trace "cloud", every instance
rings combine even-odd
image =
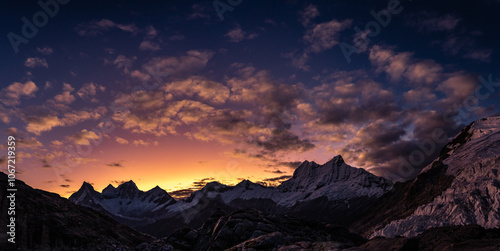
[[[284,181],[289,179],[293,176],[289,175],[285,175],[281,176],[272,178],[267,178],[261,181],[257,181],[256,183],[266,186],[270,186],[270,187],[274,186],[278,186],[279,185]]]
[[[31,58],[27,58],[24,64],[27,67],[32,68],[41,67],[48,68],[48,64],[45,59],[41,58],[33,57],[29,57]]]
[[[90,98],[96,95],[97,91],[97,90],[104,91],[105,91],[106,88],[103,86],[98,84],[92,83],[88,83],[84,85],[75,93],[81,98]]]
[[[58,140],[55,140],[51,142],[53,145],[57,146],[61,146],[64,144],[62,142]]]
[[[213,178],[204,178],[197,181],[195,181],[187,188],[176,190],[175,190],[168,193],[173,197],[177,199],[184,199],[190,196],[192,193],[197,191],[203,188],[207,183],[215,181],[215,179]]]
[[[153,51],[157,51],[161,49],[159,45],[159,44],[149,41],[142,41],[139,47],[139,49],[143,51],[148,50]]]
[[[112,162],[105,165],[111,167],[123,168],[123,164],[121,164],[125,161],[119,161],[117,162]]]
[[[178,35],[173,35],[168,38],[169,40],[174,41],[180,41],[185,39],[185,36],[177,34]]]
[[[25,138],[19,138],[18,141],[18,146],[23,147],[20,149],[38,149],[44,145],[34,137],[27,137]]]
[[[243,31],[239,25],[236,25],[236,27],[229,31],[223,36],[228,37],[229,41],[232,42],[238,43],[244,40],[249,39],[253,39],[257,37],[258,35],[255,33],[247,34],[247,32]]]
[[[200,100],[208,103],[221,104],[226,102],[229,98],[230,94],[230,90],[225,86],[217,82],[211,81],[202,77],[197,76],[193,76],[186,79],[172,82],[167,84],[162,88],[165,92],[176,96],[192,98],[196,98]]]
[[[462,56],[465,58],[471,59],[483,62],[489,62],[493,53],[493,51],[489,49],[472,49]]]
[[[69,136],[69,140],[73,141],[71,142],[77,145],[90,145],[90,141],[98,140],[100,138],[95,132],[86,130],[87,129],[84,129],[80,132]]]
[[[129,141],[125,139],[118,137],[115,138],[116,142],[118,142],[118,143],[123,145],[124,144],[129,144]]]
[[[194,19],[210,19],[211,15],[210,14],[212,10],[211,11],[210,7],[205,4],[200,3],[196,3],[192,5],[192,9],[194,11],[189,15],[187,19],[189,20]]]
[[[158,35],[158,31],[152,26],[148,26],[146,29],[146,34],[148,38],[153,38],[157,36]]]
[[[352,20],[336,21],[338,20],[331,20],[331,21],[314,25],[313,28],[309,29],[303,37],[306,43],[309,44],[309,50],[317,53],[325,50],[330,49],[335,45],[339,44],[338,38],[341,31],[351,26]]]
[[[312,20],[316,17],[320,15],[318,9],[313,5],[308,5],[304,11],[299,13],[300,15],[301,23],[307,28],[303,37],[306,47],[301,51],[292,51],[292,52],[283,54],[284,57],[292,60],[292,66],[296,68],[308,71],[310,68],[307,62],[309,61],[311,53],[318,53],[330,49],[339,43],[338,39],[341,32],[351,26],[353,20],[349,19],[339,21],[334,19],[328,22],[319,23],[319,24],[312,23]]]
[[[134,62],[134,61],[138,58],[134,57],[129,58],[124,55],[119,54],[113,62],[114,65],[119,69],[124,69],[122,70],[126,73],[129,73],[129,70],[132,66]]]
[[[437,99],[437,96],[434,94],[432,89],[428,88],[421,88],[417,89],[413,89],[406,92],[402,95],[407,103],[414,103],[429,102],[433,101]]]
[[[300,20],[303,26],[307,26],[311,25],[312,20],[317,17],[321,15],[320,14],[316,6],[315,6],[311,4],[304,9],[304,11],[300,12]]]
[[[63,91],[63,93],[56,95],[54,98],[55,101],[61,103],[65,104],[69,104],[73,102],[75,100],[75,96],[71,94],[70,95],[70,91]]]
[[[443,67],[434,61],[429,59],[422,60],[418,59],[413,59],[413,53],[409,52],[405,52],[397,53],[388,48],[385,48],[375,45],[370,50],[369,58],[371,62],[376,68],[376,72],[385,72],[392,81],[399,81],[404,78],[412,83],[423,84],[436,84],[442,77]]]
[[[68,188],[71,186],[67,184],[62,184],[64,185],[60,185],[60,187],[67,188]]]
[[[113,180],[109,182],[115,184],[117,185],[120,185],[129,181],[131,180]]]
[[[26,118],[27,123],[26,130],[37,135],[40,135],[40,133],[45,131],[49,131],[54,127],[60,126],[64,124],[59,120],[58,116],[46,115],[36,117],[32,116]]]
[[[53,53],[53,49],[49,47],[45,46],[46,47],[37,47],[37,52],[43,55],[49,55]]]
[[[213,57],[214,53],[210,51],[198,50],[189,50],[183,55],[176,57],[156,57],[152,59],[147,63],[143,67],[159,73],[165,75],[175,75],[184,74],[188,75],[193,73],[204,68],[210,59]],[[132,71],[132,76],[138,77],[142,80],[149,74],[146,70],[137,71]]]
[[[269,171],[271,170],[265,170],[265,172],[277,174],[282,174],[285,172],[281,172],[283,171],[276,169],[278,170]]]
[[[457,26],[461,20],[461,19],[452,14],[448,14],[440,16],[436,13],[432,12],[421,12],[416,16],[412,16],[409,24],[417,28],[421,32],[450,32],[454,30]]]
[[[94,36],[99,35],[103,33],[103,31],[107,31],[114,28],[133,34],[136,34],[139,30],[135,24],[119,24],[107,19],[103,19],[98,21],[93,21],[86,24],[81,24],[77,26],[76,30],[79,36]]]
[[[461,104],[468,97],[473,95],[478,85],[478,81],[476,77],[470,74],[463,72],[456,72],[449,75],[437,88],[437,90],[443,92],[447,97],[438,101],[442,106],[452,110],[456,103],[457,104]]]
[[[70,126],[86,120],[95,119],[93,120],[98,119],[102,117],[107,112],[107,108],[102,106],[99,106],[88,111],[84,110],[76,111],[76,110],[65,112],[60,120],[62,122],[61,126]]]
[[[6,105],[9,106],[19,105],[20,103],[20,98],[24,96],[27,97],[33,97],[35,92],[39,90],[39,89],[35,84],[35,83],[31,81],[28,81],[23,84],[18,82],[16,82],[3,89],[2,90],[0,96],[0,101]]]
[[[155,146],[159,145],[158,144],[158,142],[156,141],[152,142],[152,143],[141,140],[134,140],[133,143],[135,146],[148,146],[152,144]]]

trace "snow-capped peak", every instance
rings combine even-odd
[[[330,160],[324,164],[325,166],[338,167],[343,166],[341,165],[345,164],[345,163],[341,155],[337,155]]]
[[[113,185],[109,184],[107,187],[102,190],[102,193],[103,195],[110,194],[114,193],[116,190],[116,189]]]

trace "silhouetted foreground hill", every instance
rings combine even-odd
[[[89,208],[77,205],[56,194],[32,188],[21,181],[16,180],[16,245],[18,249],[25,250],[132,250],[139,244],[152,241],[153,237],[138,232],[117,222],[106,215]],[[1,239],[0,250],[11,250],[15,247],[7,242],[6,227],[8,223],[7,213],[9,202],[6,195],[7,187],[7,175],[0,172],[0,223],[1,227],[0,234]]]

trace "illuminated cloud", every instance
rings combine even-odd
[[[165,85],[162,89],[167,93],[171,94],[174,96],[192,98],[197,98],[201,101],[209,103],[220,104],[225,103],[228,99],[230,95],[230,90],[225,86],[219,83],[204,78],[202,77],[194,76],[189,78],[179,81],[172,82]]]
[[[438,102],[442,104],[450,109],[456,104],[461,104],[467,97],[472,96],[479,83],[476,77],[471,74],[461,72],[457,72],[449,75],[446,80],[439,84],[437,90],[445,93],[446,97]]]
[[[371,48],[369,56],[371,62],[376,68],[378,72],[385,72],[392,81],[400,81],[403,77],[413,83],[435,84],[442,78],[443,70],[442,66],[432,60],[417,60],[412,58],[413,53],[405,52],[397,53],[390,49],[380,47],[376,45]]]
[[[69,104],[73,102],[75,100],[75,96],[73,95],[68,91],[63,91],[63,93],[61,94],[56,95],[54,98],[55,101],[61,103],[65,104]]]
[[[124,145],[129,144],[129,141],[123,138],[117,137],[116,136],[116,140],[115,138],[116,142],[118,142],[120,144]]]
[[[150,60],[144,67],[149,69],[160,74],[178,75],[179,74],[193,73],[200,70],[204,68],[208,62],[213,56],[214,52],[203,50],[190,50],[186,52],[186,55],[182,55],[177,57],[156,57]],[[145,76],[149,74],[146,70],[141,70],[142,75],[137,75],[138,72],[136,72],[136,76]]]
[[[38,149],[43,146],[42,143],[35,138],[34,137],[31,137],[27,138],[20,138],[16,141],[18,141],[18,146],[23,147],[20,149]]]
[[[159,44],[149,41],[142,41],[139,47],[140,50],[144,51],[148,50],[153,51],[157,51],[161,49]]]
[[[338,38],[340,32],[351,26],[352,21],[351,19],[342,21],[332,20],[328,22],[317,24],[307,31],[303,38],[309,46],[308,50],[312,51],[317,53],[325,50],[330,49],[335,45],[339,44]]]
[[[157,28],[156,30],[153,26],[148,26],[146,29],[146,34],[148,38],[153,38],[157,36],[158,34]]]
[[[0,101],[6,105],[7,106],[12,106],[19,105],[20,103],[20,98],[24,96],[27,97],[33,97],[35,92],[39,90],[39,89],[35,84],[35,83],[31,81],[28,81],[24,83],[16,82],[12,84],[7,87],[2,89],[0,96]]]
[[[53,145],[57,146],[61,146],[64,144],[62,142],[58,140],[55,140],[51,142]]]
[[[189,20],[196,19],[210,19],[211,15],[213,11],[212,6],[208,6],[205,4],[200,3],[196,3],[191,6],[192,12],[188,17],[187,19]]]
[[[48,64],[45,59],[41,58],[34,57],[30,57],[29,59],[28,57],[24,64],[27,67],[32,68],[41,67],[48,68]]]
[[[78,35],[83,36],[94,36],[102,34],[105,31],[107,31],[113,28],[115,28],[132,34],[136,34],[139,30],[135,24],[119,24],[107,19],[102,19],[98,21],[93,21],[86,24],[80,24],[76,29]]]
[[[92,131],[88,131],[87,129],[84,129],[80,132],[69,136],[69,138],[74,144],[79,145],[90,145],[90,141],[94,141],[98,139],[99,139],[99,137],[96,133]]]
[[[134,62],[137,58],[135,57],[131,57],[129,58],[124,55],[121,55],[121,54],[117,56],[113,62],[114,65],[119,69],[124,69],[122,70],[126,73],[129,73],[129,70],[132,66]]]
[[[58,117],[49,115],[43,115],[45,116],[33,117],[28,117],[26,118],[27,124],[26,129],[27,131],[35,134],[38,135],[42,132],[51,130],[54,127],[61,126],[63,123],[60,121]]]
[[[317,8],[317,6],[310,4],[304,9],[305,10],[300,12],[300,20],[303,26],[307,26],[311,25],[312,20],[317,17],[321,15],[320,14]]]
[[[134,140],[133,143],[133,145],[138,146],[148,146],[152,144],[152,145],[157,146],[158,146],[158,142],[156,141],[151,142],[147,142],[143,140]]]
[[[259,36],[255,33],[247,34],[247,32],[243,31],[240,25],[236,25],[236,27],[226,33],[224,36],[228,38],[230,42],[233,42],[238,43],[244,40],[249,39],[253,39],[258,37]]]
[[[37,52],[43,55],[49,55],[53,53],[53,49],[49,47],[45,46],[46,47],[37,47]]]
[[[93,83],[88,83],[84,85],[75,93],[81,98],[88,98],[92,97],[96,94],[98,90],[103,92],[106,88],[104,86]]]

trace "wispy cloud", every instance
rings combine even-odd
[[[248,32],[243,31],[240,25],[236,25],[236,27],[227,32],[224,36],[228,38],[230,42],[233,42],[238,43],[244,40],[257,38],[259,34],[253,33],[248,34]]]
[[[48,68],[48,64],[44,58],[30,57],[28,58],[27,58],[24,64],[26,67],[33,68],[39,67]]]

